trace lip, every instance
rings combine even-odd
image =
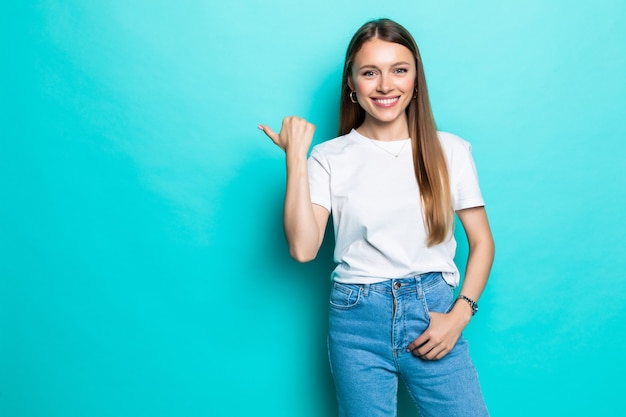
[[[396,96],[392,97],[372,97],[371,99],[374,104],[378,107],[385,108],[390,108],[396,105],[400,100],[400,96]]]

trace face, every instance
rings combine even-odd
[[[356,91],[357,100],[366,113],[365,123],[406,123],[406,114],[405,110],[413,98],[416,74],[415,59],[411,51],[402,45],[377,39],[365,42],[354,58],[349,85],[352,90]]]

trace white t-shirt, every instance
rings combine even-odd
[[[453,286],[458,286],[460,274],[453,260],[456,249],[456,242],[452,234],[446,242],[430,247],[425,246],[426,232],[423,220],[418,187],[414,171],[410,139],[390,142],[374,141],[359,134],[355,129],[348,134],[322,143],[313,148],[308,159],[310,190],[313,203],[324,207],[332,214],[336,242],[334,257],[337,266],[332,274],[332,280],[343,283],[371,284],[394,278],[405,278],[429,272],[442,272],[446,281]],[[469,143],[450,133],[437,132],[447,160],[453,209],[457,210],[484,205]]]

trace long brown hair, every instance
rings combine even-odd
[[[350,98],[351,91],[348,81],[352,74],[352,66],[356,55],[366,41],[378,39],[403,45],[413,53],[416,65],[416,77],[415,81],[416,95],[407,108],[408,128],[411,139],[416,180],[419,188],[424,220],[428,235],[426,241],[428,246],[439,244],[446,240],[453,226],[453,212],[446,159],[437,135],[437,131],[428,96],[423,65],[417,44],[411,35],[403,26],[389,19],[378,19],[367,22],[354,35],[347,49],[344,66],[340,104],[339,134],[344,135],[361,125],[365,119],[365,110],[357,103],[353,103]]]

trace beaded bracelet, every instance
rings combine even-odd
[[[460,293],[455,301],[455,302],[459,300],[460,299],[465,301],[468,303],[472,310],[472,316],[475,315],[478,310],[478,306],[477,302],[466,296],[461,294]]]

